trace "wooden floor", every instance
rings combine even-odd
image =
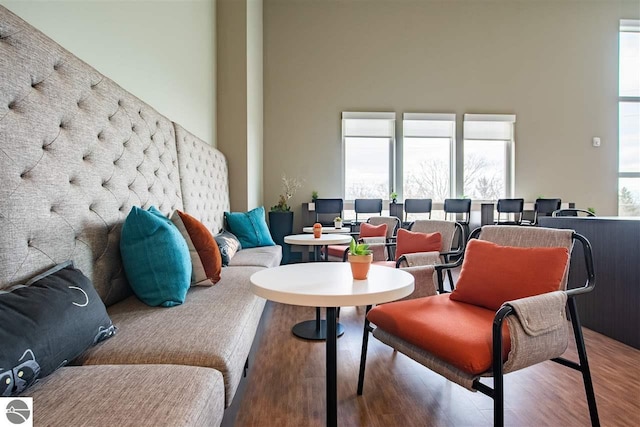
[[[346,328],[345,334],[338,339],[338,421],[340,426],[477,426],[492,425],[492,400],[482,394],[470,392],[432,372],[373,338],[370,341],[363,397],[356,395],[356,390],[364,313],[364,308],[347,307],[342,309],[340,321]],[[291,327],[297,322],[314,318],[314,309],[267,302],[262,324],[236,421],[235,426],[284,427],[323,426],[325,422],[325,343],[301,340],[291,335]],[[505,417],[507,426],[590,426],[581,374],[550,361],[505,376]],[[640,426],[640,351],[585,329],[588,356],[591,366],[600,418],[602,426]],[[576,359],[575,347],[571,343],[566,356]]]

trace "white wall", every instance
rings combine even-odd
[[[204,140],[215,145],[216,92],[215,35],[215,0],[135,1],[83,1],[14,1],[0,0],[0,3],[127,90],[141,99],[169,118]]]
[[[313,188],[323,197],[341,197],[341,111],[395,111],[399,120],[402,112],[455,112],[460,121],[465,113],[516,113],[515,195],[530,200],[541,194],[576,202],[578,207],[594,207],[599,215],[617,214],[617,151],[618,19],[640,17],[640,4],[637,0],[473,1],[435,1],[339,0],[320,1],[264,0],[265,111],[264,173],[265,204],[277,201],[281,173],[306,178],[305,186],[292,201],[294,206],[309,200]],[[590,146],[593,135],[603,138],[600,149]]]

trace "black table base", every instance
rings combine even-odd
[[[325,340],[327,337],[327,320],[320,320],[320,308],[316,308],[316,319],[301,322],[295,325],[292,329],[292,333],[297,337],[309,340]],[[335,328],[336,330],[336,337],[342,336],[344,333],[344,328],[342,324],[337,323]],[[327,312],[327,319],[329,316]]]

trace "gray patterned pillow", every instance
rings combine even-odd
[[[103,340],[112,336],[116,330],[106,312],[105,307],[89,279],[73,266],[72,261],[58,265],[31,280],[24,285],[18,285],[7,291],[0,291],[0,392],[0,396],[17,395],[37,381],[73,360],[88,348]]]
[[[222,266],[228,266],[229,262],[234,255],[237,251],[242,249],[240,242],[236,236],[229,231],[223,230],[222,232],[214,237],[219,248],[221,253],[222,261]]]

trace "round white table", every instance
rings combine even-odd
[[[348,244],[352,239],[351,235],[342,234],[344,235],[334,234],[321,234],[320,238],[315,238],[313,234],[297,234],[295,235],[289,235],[284,237],[284,242],[291,245],[310,246],[314,246],[318,248],[321,246],[325,246],[337,244]],[[303,261],[308,261],[308,251],[304,250],[302,253]],[[319,251],[316,251],[316,259],[317,255]]]
[[[347,306],[371,305],[400,299],[412,293],[414,289],[414,277],[405,271],[384,266],[372,265],[367,280],[354,280],[348,263],[344,263],[316,263],[290,264],[262,270],[253,274],[250,279],[252,292],[259,296],[280,303],[305,306],[323,306],[327,309],[326,370],[326,384],[327,426],[337,426],[337,421],[337,307]]]
[[[323,226],[322,228],[322,232],[323,234],[327,233],[336,234],[347,234],[351,233],[351,230],[349,226],[343,226],[342,228],[338,229],[334,227],[328,226]],[[313,233],[313,227],[304,227],[303,229],[303,233]]]

